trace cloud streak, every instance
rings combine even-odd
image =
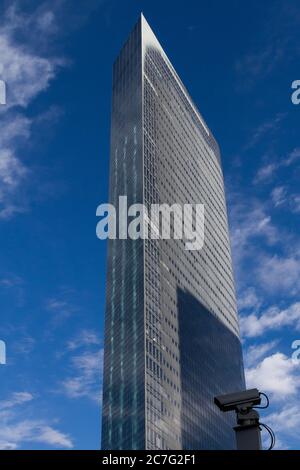
[[[30,163],[26,163],[20,151],[20,145],[24,146],[31,138],[33,126],[39,117],[28,118],[25,111],[29,106],[42,92],[46,91],[62,66],[66,64],[65,59],[47,56],[45,49],[43,56],[37,49],[39,42],[33,43],[27,39],[38,29],[44,41],[50,40],[50,17],[40,7],[29,15],[22,14],[15,3],[4,13],[0,31],[0,62],[1,78],[6,82],[7,90],[6,105],[0,107],[1,130],[0,157],[0,219],[7,219],[19,212],[23,212],[28,209],[24,194],[19,194],[20,189],[28,179],[30,172]],[[18,39],[21,34],[22,42]]]
[[[258,169],[258,170],[253,182],[256,184],[264,182],[270,182],[274,177],[277,171],[281,168],[288,167],[300,159],[300,148],[296,146],[291,152],[287,154],[287,156],[278,161],[274,161],[265,165]]]
[[[30,442],[39,443],[56,448],[72,449],[74,446],[70,436],[58,430],[44,420],[21,418],[23,410],[19,408],[35,399],[30,392],[14,392],[9,399],[0,401],[0,418],[1,422],[0,433],[0,449],[5,450],[9,450],[21,448],[25,443]]]
[[[93,352],[83,352],[82,354],[74,356],[71,360],[72,372],[68,378],[62,382],[62,390],[66,396],[73,399],[84,398],[88,398],[98,404],[101,400],[101,384],[100,382],[103,357],[103,349],[99,351]]]
[[[262,336],[264,334],[269,331],[280,329],[287,326],[293,326],[295,330],[300,330],[300,302],[297,302],[284,309],[280,309],[277,307],[271,307],[259,315],[258,314],[242,315],[240,318],[240,324],[242,335],[249,338]]]

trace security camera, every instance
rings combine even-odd
[[[214,398],[214,403],[218,406],[220,410],[225,412],[235,410],[248,409],[260,404],[261,402],[260,392],[256,389],[251,389],[229,394],[218,396]]]

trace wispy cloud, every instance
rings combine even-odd
[[[257,311],[257,299],[261,304],[261,299],[270,294],[278,300],[278,296],[283,295],[293,301],[295,295],[299,294],[300,266],[300,256],[299,241],[297,235],[286,226],[279,226],[275,223],[274,208],[269,201],[262,203],[256,197],[253,201],[250,196],[244,201],[238,196],[234,196],[238,202],[233,204],[230,211],[231,229],[231,239],[233,250],[233,257],[237,282],[240,306],[242,311],[246,308],[251,310],[251,301],[253,305],[252,311]],[[277,204],[282,202],[285,192],[280,190],[276,197]]]
[[[286,113],[277,113],[275,116],[267,120],[262,123],[255,129],[251,132],[251,137],[244,147],[244,152],[254,147],[267,135],[269,135],[277,131],[281,123],[286,117]]]
[[[269,342],[251,345],[245,351],[244,356],[246,368],[249,368],[257,365],[258,361],[262,359],[272,350],[278,345],[278,341],[274,340]]]
[[[20,448],[27,442],[41,443],[56,448],[70,449],[74,447],[73,442],[67,434],[61,432],[43,421],[29,420],[18,421],[17,416],[11,416],[7,419],[2,421],[0,432],[0,449],[9,450]]]
[[[275,173],[278,167],[279,166],[275,163],[270,163],[260,168],[259,169],[254,179],[254,183],[259,183],[263,181],[270,180],[272,180],[271,179]]]
[[[71,358],[72,373],[67,379],[62,382],[62,391],[70,398],[81,398],[86,397],[97,403],[99,403],[101,399],[101,391],[100,382],[103,357],[103,349],[99,351],[93,352],[84,352],[81,354],[75,356]]]
[[[52,318],[52,324],[56,325],[65,320],[71,316],[75,314],[80,310],[78,306],[73,302],[72,297],[72,291],[67,289],[63,289],[52,297],[46,299],[45,304],[45,309],[51,314]]]
[[[70,305],[68,301],[60,299],[61,298],[52,298],[46,301],[46,308],[48,311],[56,313],[62,316],[68,316],[72,314],[76,309],[75,307]]]
[[[59,355],[67,357],[68,365],[65,375],[67,377],[60,383],[60,389],[67,397],[72,399],[87,398],[98,404],[101,400],[101,385],[103,362],[103,350],[99,336],[94,330],[83,329],[75,336],[67,342],[65,350]]]
[[[231,241],[233,249],[233,254],[235,262],[237,268],[240,269],[242,261],[250,252],[251,246],[251,242],[258,239],[265,241],[268,245],[272,246],[278,241],[279,237],[278,231],[275,225],[273,224],[271,216],[268,212],[266,205],[256,200],[252,201],[249,200],[244,202],[240,202],[231,207],[230,215],[231,223]]]
[[[296,147],[288,154],[286,158],[283,159],[281,163],[283,167],[284,166],[289,166],[295,162],[296,161],[300,159],[300,147]]]
[[[52,11],[46,12],[40,7],[29,14],[22,13],[16,2],[3,13],[0,31],[0,61],[1,77],[7,85],[7,104],[0,108],[1,125],[0,164],[0,218],[5,219],[9,218],[18,212],[22,212],[28,208],[24,195],[20,190],[31,173],[30,166],[24,159],[20,150],[20,144],[24,145],[30,139],[33,125],[36,118],[26,116],[26,109],[38,95],[49,88],[51,81],[55,78],[59,68],[65,64],[64,59],[47,55],[45,49],[42,53],[39,49],[39,41],[35,43],[28,40],[37,31],[44,42],[50,39],[51,23],[55,24]]]
[[[242,315],[240,319],[241,333],[246,337],[257,337],[262,335],[269,331],[276,330],[288,326],[293,326],[293,329],[300,330],[300,302],[295,302],[285,309],[281,309],[275,306],[270,307],[260,314],[256,314],[252,313],[248,315]]]
[[[17,406],[15,405],[20,405],[29,401],[33,400],[33,396],[31,393],[27,392],[14,392],[10,398],[10,399],[4,401],[0,401],[0,410],[8,409]]]
[[[282,448],[286,449],[290,447],[286,444],[291,439],[298,440],[299,427],[300,417],[300,408],[298,402],[294,402],[287,404],[280,409],[275,412],[268,414],[264,420],[272,428],[276,435],[280,435],[280,443],[276,445],[276,448]],[[278,440],[276,437],[276,443]]]
[[[11,273],[4,272],[0,277],[0,291],[1,291],[10,297],[11,306],[12,304],[20,306],[24,305],[24,300],[26,296],[25,292],[25,288],[26,284],[23,278],[18,275]]]
[[[2,69],[2,77],[8,87],[7,98],[7,103],[4,109],[9,110],[14,107],[19,106],[26,108],[41,92],[46,90],[56,75],[59,66],[64,64],[62,59],[43,57],[36,55],[35,51],[28,47],[18,44],[13,34],[13,29],[3,28],[0,37],[0,53]],[[24,28],[28,27],[25,22]]]
[[[257,279],[260,281],[262,290],[263,288],[265,292],[271,293],[277,290],[286,295],[287,293],[290,297],[299,293],[300,287],[300,260],[299,255],[295,249],[295,253],[283,255],[282,256],[276,255],[260,254],[260,261],[256,270]]]
[[[7,275],[7,276],[0,278],[0,286],[4,287],[5,288],[12,288],[17,287],[23,284],[23,280],[21,277],[13,275]]]
[[[15,154],[15,150],[11,148],[4,148],[0,149],[0,202],[1,206],[0,211],[0,218],[5,219],[9,218],[18,212],[22,212],[26,209],[24,205],[17,201],[16,192],[23,179],[27,176],[29,172],[28,169]]]
[[[293,212],[299,213],[300,211],[300,195],[294,195],[292,198],[292,208]]]
[[[238,303],[239,311],[246,311],[250,309],[250,310],[255,311],[259,308],[261,304],[261,300],[260,300],[254,287],[249,287],[247,288],[242,290],[242,291],[238,298]]]
[[[268,163],[259,168],[254,179],[254,183],[256,184],[264,182],[269,182],[273,180],[277,172],[280,168],[289,167],[295,162],[300,159],[300,148],[297,147],[281,159]]]
[[[285,186],[277,186],[272,190],[271,195],[272,200],[275,207],[278,207],[284,205],[287,200],[287,191]]]
[[[300,212],[300,193],[296,194],[291,191],[285,186],[275,186],[271,192],[271,198],[275,208],[285,209],[292,213],[296,214]]]
[[[21,417],[24,412],[22,407],[34,399],[33,395],[28,392],[15,392],[9,399],[0,401],[0,417],[1,421],[0,434],[0,449],[14,449],[21,448],[27,442],[32,442],[44,444],[56,448],[62,448],[69,449],[73,448],[73,443],[70,436],[58,430],[44,420],[23,418]]]
[[[67,348],[72,351],[73,350],[83,347],[93,345],[99,345],[100,343],[99,335],[97,335],[94,331],[86,329],[82,331],[73,339],[67,342]]]

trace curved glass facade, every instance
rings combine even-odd
[[[108,252],[107,301],[105,331],[105,344],[102,448],[107,449],[229,449],[234,447],[232,416],[221,415],[212,402],[215,395],[244,388],[244,380],[230,247],[223,177],[218,145],[146,21],[142,16],[114,64],[113,83],[110,188],[110,200],[117,208],[119,195],[127,195],[129,204],[142,201],[149,209],[151,204],[205,204],[205,241],[203,249],[198,251],[185,250],[184,240],[110,240]]]
[[[144,377],[145,370],[144,337],[144,253],[144,247],[141,240],[117,239],[109,240],[108,253],[105,330],[104,378],[102,422],[102,437],[103,447],[109,449],[134,449],[145,448],[145,413],[144,404],[145,400]],[[110,202],[119,210],[119,195],[127,195],[129,205],[143,202],[142,125],[142,96],[141,37],[140,24],[137,24],[114,64],[113,75],[110,174]]]

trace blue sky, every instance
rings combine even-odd
[[[142,10],[220,144],[226,185],[248,386],[257,386],[270,395],[272,405],[264,414],[264,420],[277,432],[277,448],[300,449],[298,426],[300,419],[300,362],[292,361],[292,342],[300,338],[300,246],[299,229],[300,207],[300,148],[299,135],[300,107],[291,103],[291,83],[300,78],[299,55],[300,8],[297,0],[233,1],[132,1],[94,0],[73,2],[66,0],[1,2],[0,55],[1,77],[7,84],[7,105],[0,107],[1,138],[0,143],[0,338],[7,343],[7,364],[0,367],[0,447],[28,449],[97,449],[100,441],[100,396],[105,274],[105,243],[95,238],[96,207],[107,200],[108,184],[109,136],[112,62]]]

